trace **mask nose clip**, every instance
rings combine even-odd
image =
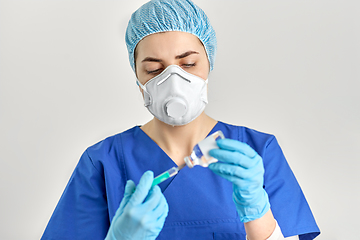
[[[165,111],[168,116],[174,118],[174,119],[178,119],[182,117],[186,114],[187,110],[187,105],[185,101],[184,101],[180,98],[173,98],[166,103],[165,107]]]

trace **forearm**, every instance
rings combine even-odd
[[[247,235],[247,240],[255,240],[259,239],[264,240],[299,240],[299,236],[298,235],[292,236],[285,238],[284,237],[279,226],[275,220],[272,214],[271,210],[269,210],[264,216],[256,220],[245,223],[244,224]]]
[[[272,234],[273,233],[276,226],[276,222],[270,209],[265,215],[258,219],[248,222],[244,223],[245,228],[248,240],[264,240],[269,238]]]
[[[281,230],[273,216],[270,206],[269,196],[264,188],[264,173],[265,171],[262,158],[255,150],[245,143],[230,139],[221,139],[216,141],[220,149],[212,149],[209,154],[220,161],[209,165],[209,169],[218,175],[223,177],[233,183],[233,198],[239,217],[240,221],[244,223],[245,228],[248,240],[277,240],[284,239]]]

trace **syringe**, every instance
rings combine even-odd
[[[217,149],[219,148],[216,142],[219,139],[225,138],[223,133],[219,130],[198,143],[195,146],[190,156],[184,158],[185,163],[177,167],[173,167],[154,178],[152,186],[156,185],[177,174],[179,170],[180,170],[186,165],[190,168],[194,167],[195,165],[199,165],[203,167],[208,167],[209,164],[219,161],[208,154],[211,149]]]
[[[153,186],[154,186],[162,182],[171,177],[175,176],[178,172],[180,170],[186,165],[184,164],[177,167],[173,167],[166,171],[154,178],[152,185]]]

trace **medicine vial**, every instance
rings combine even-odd
[[[209,155],[209,151],[212,149],[219,149],[218,144],[217,146],[216,140],[225,138],[222,132],[221,131],[217,131],[206,138],[194,146],[192,153],[188,156],[184,158],[186,165],[190,168],[194,167],[195,165],[199,165],[203,167],[208,167],[209,164],[219,161]]]

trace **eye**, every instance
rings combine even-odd
[[[160,68],[158,69],[152,70],[150,71],[146,70],[146,73],[149,74],[158,74],[163,70]]]
[[[191,63],[187,64],[183,64],[181,65],[185,68],[188,68],[196,66],[196,64],[194,63]]]

